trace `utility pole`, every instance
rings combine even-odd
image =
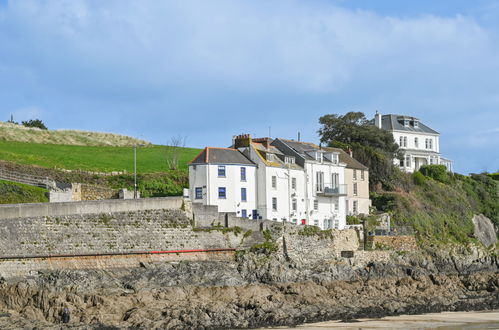
[[[137,157],[136,150],[137,152],[137,147],[142,147],[146,145],[144,144],[134,144],[134,199],[136,199],[138,198],[137,181]]]
[[[137,177],[136,160],[136,154],[137,144],[134,144],[134,199],[137,199]]]

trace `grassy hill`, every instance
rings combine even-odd
[[[44,130],[37,128],[23,126],[5,122],[0,122],[0,140],[45,144],[60,144],[71,145],[94,146],[132,146],[135,144],[149,144],[149,142],[131,137],[117,134],[71,130]]]
[[[48,202],[47,190],[41,188],[17,183],[6,181],[0,180],[0,204],[23,203],[33,203]]]
[[[6,141],[0,141],[0,160],[23,164],[36,165],[48,168],[54,168],[70,170],[79,170],[97,172],[110,172],[115,171],[132,173],[134,156],[133,147],[87,146],[43,144]],[[150,173],[167,172],[168,170],[166,163],[166,152],[169,147],[156,145],[149,145],[145,147],[137,148],[137,173]],[[199,152],[199,149],[187,148],[181,148],[179,156],[179,169],[187,170],[187,163],[193,159]]]

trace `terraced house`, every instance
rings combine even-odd
[[[283,139],[259,138],[253,140],[249,134],[234,137],[231,148],[205,148],[189,165],[190,197],[193,203],[201,203],[205,205],[217,205],[220,212],[234,212],[240,217],[256,219],[267,219],[277,221],[286,221],[296,224],[316,225],[323,229],[332,228],[341,229],[345,227],[349,205],[347,197],[349,189],[345,181],[345,174],[349,164],[341,159],[351,158],[344,152],[320,147],[311,143]],[[356,213],[370,208],[363,203],[352,203],[352,208],[356,208]],[[367,168],[361,167],[363,172],[359,172],[359,181],[362,175],[367,185],[368,179]],[[350,189],[360,189],[352,184]]]

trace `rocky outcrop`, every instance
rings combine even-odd
[[[497,236],[496,229],[495,231],[494,225],[490,219],[481,214],[479,215],[475,215],[472,220],[474,225],[474,234],[477,239],[485,246],[492,246],[496,245],[498,241]]]
[[[240,253],[234,261],[217,262],[213,261],[196,262],[148,263],[134,269],[94,270],[38,272],[29,277],[5,280],[0,285],[0,309],[5,312],[0,317],[0,327],[5,326],[49,328],[56,325],[63,307],[70,307],[73,328],[130,328],[199,329],[250,328],[266,326],[287,325],[335,319],[352,319],[362,317],[446,311],[494,309],[499,308],[499,286],[498,259],[477,249],[462,255],[460,251],[416,252],[404,254],[384,251],[359,253],[353,258],[336,257],[321,261],[311,258],[291,258],[280,253],[270,253],[264,249],[257,253]]]

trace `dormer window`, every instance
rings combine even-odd
[[[420,127],[419,126],[419,121],[415,120],[413,123],[413,126],[416,128]]]
[[[295,162],[295,157],[287,156],[285,158],[285,163],[288,164],[294,164]]]
[[[404,119],[404,125],[405,127],[409,127],[409,120],[408,119]]]
[[[339,155],[337,154],[332,154],[331,158],[331,162],[334,164],[338,164],[339,162]]]
[[[270,162],[273,162],[274,160],[274,155],[269,153],[267,153],[266,156],[266,160]]]
[[[323,160],[323,153],[321,152],[316,152],[316,160],[320,162],[324,161]]]

